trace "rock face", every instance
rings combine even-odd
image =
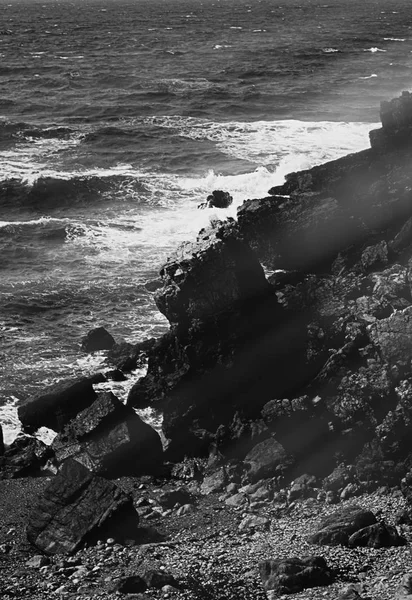
[[[1,457],[4,453],[4,441],[3,432],[1,424],[0,425],[0,455]]]
[[[50,387],[43,393],[33,398],[26,403],[18,406],[18,415],[24,429],[29,432],[33,432],[40,427],[44,426],[59,432],[63,427],[67,423],[79,412],[94,402],[97,396],[93,388],[91,380],[86,378],[82,378],[76,380],[62,381],[55,385]]]
[[[88,333],[83,339],[81,344],[81,348],[84,352],[88,352],[88,353],[101,350],[110,350],[115,344],[115,340],[111,334],[103,327],[98,327],[88,332]]]
[[[357,506],[349,506],[334,513],[321,522],[316,533],[312,534],[309,538],[310,543],[321,545],[342,545],[347,546],[351,536],[360,530],[376,525],[376,518],[372,512],[364,510]]]
[[[124,521],[124,526],[132,528],[137,526],[138,516],[133,507],[132,499],[113,484],[100,477],[94,475],[87,469],[74,460],[68,460],[63,465],[56,477],[52,479],[38,505],[32,512],[27,529],[27,536],[30,542],[41,551],[48,554],[65,554],[74,552],[87,537],[94,531],[113,522],[116,518]]]
[[[333,581],[333,575],[324,558],[319,556],[309,556],[301,559],[297,558],[277,559],[267,560],[260,563],[259,569],[263,585],[266,591],[273,591],[280,595],[300,592],[304,589],[314,587],[330,585]]]
[[[78,414],[75,419],[68,423],[51,444],[58,462],[62,462],[68,458],[74,458],[94,473],[109,476],[132,475],[157,472],[162,464],[163,458],[163,451],[160,438],[156,431],[142,420],[131,408],[123,405],[112,393],[100,393],[93,404]]]
[[[267,198],[247,200],[238,211],[238,222],[228,220],[201,232],[196,242],[182,245],[161,270],[162,287],[156,290],[156,304],[170,322],[170,331],[149,350],[148,374],[137,382],[130,393],[127,404],[137,407],[154,406],[164,411],[163,432],[168,440],[167,457],[172,460],[212,452],[215,458],[223,457],[243,460],[252,449],[272,436],[291,460],[284,473],[286,477],[307,474],[324,479],[339,465],[353,464],[352,483],[358,491],[383,484],[394,485],[408,472],[412,457],[408,441],[412,432],[412,342],[409,334],[412,297],[412,95],[407,93],[381,107],[382,129],[371,133],[372,148],[287,176],[284,184],[271,189]],[[261,263],[272,273],[266,280]],[[329,492],[343,494],[343,487]]]
[[[171,330],[158,343],[149,356],[148,374],[133,387],[127,403],[140,408],[152,404],[162,408],[164,416],[163,431],[171,441],[168,450],[168,457],[180,458],[185,454],[204,452],[219,426],[229,424],[237,410],[245,416],[257,416],[261,405],[277,392],[296,384],[296,369],[300,367],[300,377],[305,378],[306,357],[301,351],[303,338],[306,334],[299,321],[289,320],[279,305],[258,261],[248,246],[237,237],[233,223],[202,231],[196,243],[183,245],[160,271],[165,286],[155,294],[157,305],[171,323]],[[259,400],[252,406],[248,399],[254,392]],[[276,377],[271,376],[275,368]]]

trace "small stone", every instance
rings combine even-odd
[[[40,569],[40,568],[50,564],[50,559],[43,555],[35,555],[25,563],[26,566],[30,568]]]

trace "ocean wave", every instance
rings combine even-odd
[[[0,206],[14,208],[18,206],[27,208],[36,209],[60,210],[66,206],[70,206],[94,202],[112,193],[121,193],[126,188],[142,195],[146,190],[144,186],[136,177],[115,173],[111,171],[108,175],[102,174],[81,175],[77,174],[56,176],[42,176],[30,182],[15,178],[0,181]]]
[[[368,76],[363,76],[359,77],[359,79],[364,80],[373,79],[371,78],[376,78],[379,76],[376,74],[372,74]]]
[[[336,48],[332,47],[325,47],[327,48],[322,48],[322,52],[327,53],[325,54],[332,53],[336,53],[340,52],[340,50]]]
[[[309,122],[294,120],[260,121],[252,122],[231,122],[221,123],[188,117],[149,117],[148,122],[167,129],[172,128],[183,136],[199,140],[206,139],[214,142],[219,150],[233,157],[269,167],[274,171],[284,156],[300,156],[302,161],[302,168],[352,152],[369,146],[368,132],[374,125],[370,123],[321,121]]]
[[[401,42],[405,42],[406,40],[406,38],[387,37],[386,37],[382,38],[386,41],[392,41]]]
[[[387,52],[387,50],[379,48],[380,47],[370,47],[372,48],[364,49],[362,50],[365,52],[369,52],[373,53],[382,52]]]

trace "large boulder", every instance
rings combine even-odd
[[[403,546],[407,543],[405,538],[400,535],[395,527],[381,523],[376,523],[359,530],[354,533],[349,537],[348,544],[350,548],[360,547],[379,548],[395,546],[396,547]]]
[[[19,435],[5,451],[2,457],[0,455],[0,478],[15,478],[40,475],[41,471],[47,463],[47,461],[53,457],[53,451],[40,440],[28,435]]]
[[[74,552],[90,535],[116,522],[116,526],[123,521],[123,526],[130,528],[130,536],[133,529],[137,527],[138,516],[133,507],[133,500],[114,484],[93,474],[85,467],[74,460],[67,460],[63,465],[58,473],[51,481],[30,516],[27,531],[28,540],[40,551],[49,554],[66,554]]]
[[[330,585],[333,581],[334,577],[324,558],[319,556],[309,556],[301,559],[296,557],[289,558],[273,559],[262,561],[259,565],[259,570],[263,585],[266,591],[274,591],[277,595],[297,593],[307,588]]]
[[[51,386],[41,393],[18,407],[18,415],[25,431],[32,432],[43,426],[58,432],[74,417],[82,410],[93,403],[97,396],[93,388],[91,379],[87,378],[79,378],[79,379],[62,381],[55,385]]]
[[[245,456],[244,463],[248,471],[248,477],[251,482],[257,481],[261,479],[284,475],[286,471],[290,468],[293,463],[293,458],[287,453],[282,445],[273,438],[270,438],[258,444]]]
[[[82,351],[89,353],[96,351],[103,350],[110,350],[115,344],[115,340],[111,334],[103,327],[99,327],[89,331],[86,336],[82,340],[81,347]]]
[[[99,393],[97,398],[93,404],[78,414],[75,419],[68,423],[51,444],[58,462],[62,462],[68,458],[74,458],[94,473],[110,476],[115,476],[157,472],[162,463],[163,457],[162,443],[157,432],[137,415],[133,409],[124,405],[111,393]]]
[[[332,514],[324,519],[319,525],[316,532],[309,537],[309,543],[321,545],[329,545],[331,546],[338,545],[348,546],[350,536],[360,530],[371,525],[375,525],[377,521],[372,512],[363,509],[358,506],[348,506]]]

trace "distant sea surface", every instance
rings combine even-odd
[[[236,216],[236,208],[247,198],[265,196],[272,185],[282,182],[284,174],[368,147],[368,133],[379,119],[379,103],[412,86],[412,7],[409,0],[134,0],[41,0],[0,0],[0,415],[9,441],[16,432],[15,404],[57,380],[96,371],[104,358],[80,353],[80,338],[93,327],[105,325],[117,340],[137,341],[162,334],[168,327],[144,284],[155,277],[163,261],[182,240],[191,239],[213,217]],[[198,210],[197,206],[214,188],[231,192],[235,203],[229,211]]]

